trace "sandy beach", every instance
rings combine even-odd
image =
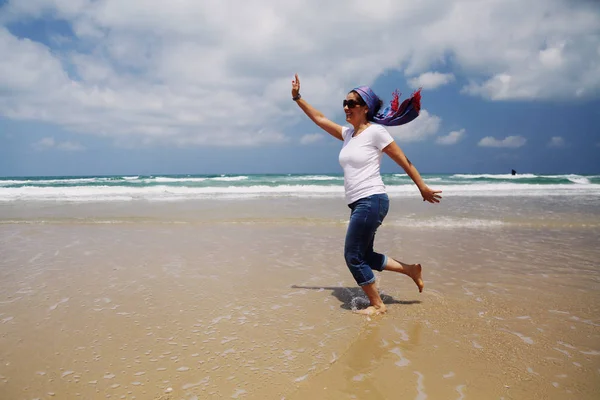
[[[390,214],[376,236],[376,249],[403,261],[422,263],[426,288],[421,295],[408,277],[388,272],[377,274],[389,313],[369,318],[351,312],[366,301],[344,264],[342,252],[348,209],[341,199],[257,199],[212,201],[92,203],[88,204],[6,203],[0,204],[0,399],[276,399],[598,399],[600,395],[600,207],[597,198],[575,199],[470,198],[448,199],[438,206],[421,204],[420,199],[392,199]]]

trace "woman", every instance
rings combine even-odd
[[[386,312],[386,307],[381,298],[377,289],[373,270],[381,271],[386,270],[402,273],[412,278],[421,293],[424,285],[421,278],[421,264],[405,264],[373,251],[373,246],[375,233],[388,212],[389,200],[380,173],[382,153],[386,153],[403,169],[418,187],[424,200],[433,203],[439,203],[441,191],[432,190],[423,181],[417,170],[410,162],[388,132],[382,125],[392,126],[408,123],[418,116],[420,109],[420,95],[418,91],[410,98],[399,104],[397,91],[390,105],[380,112],[382,102],[369,87],[363,86],[353,89],[343,102],[346,120],[352,127],[343,127],[329,120],[321,113],[301,98],[299,79],[297,73],[292,83],[292,98],[313,122],[334,137],[344,142],[339,156],[339,160],[344,172],[345,195],[351,214],[345,241],[344,255],[348,267],[357,283],[369,298],[370,306],[357,312],[364,314],[378,314]]]

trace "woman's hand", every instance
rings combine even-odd
[[[297,97],[300,91],[300,82],[298,76],[298,74],[295,74],[295,80],[292,80],[292,89],[291,93],[293,98]]]
[[[442,197],[438,194],[443,192],[439,190],[433,190],[427,186],[423,186],[425,187],[419,188],[424,201],[427,201],[431,203],[439,203]]]

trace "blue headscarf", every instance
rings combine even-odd
[[[358,93],[367,105],[369,109],[367,116],[367,120],[386,126],[396,126],[408,123],[418,117],[421,107],[420,102],[421,98],[420,89],[413,93],[410,97],[399,104],[399,99],[400,93],[396,90],[393,94],[393,98],[389,105],[381,111],[381,109],[375,116],[374,112],[379,105],[381,100],[373,91],[369,86],[360,86],[352,90]]]

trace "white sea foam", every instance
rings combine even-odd
[[[247,180],[248,178],[248,176],[236,176],[230,177],[223,176],[219,177],[209,178],[211,180],[216,181],[220,181],[231,182]]]
[[[498,220],[490,220],[466,218],[442,217],[433,217],[426,219],[398,218],[387,222],[387,225],[400,226],[404,227],[417,228],[455,229],[456,228],[488,228],[501,227],[505,225],[505,222]]]
[[[231,398],[236,399],[240,397],[240,395],[246,394],[247,392],[246,390],[240,389],[236,389],[236,390],[232,396],[231,397]]]
[[[22,180],[0,180],[0,186],[17,185],[45,185],[66,184],[89,183],[102,182],[109,181],[109,178],[102,178],[97,177],[93,178],[80,178],[58,179],[31,180],[26,179]]]
[[[576,350],[577,348],[574,346],[568,343],[563,342],[561,341],[556,342],[561,345],[570,349]]]
[[[57,303],[49,307],[49,311],[54,311],[60,304],[65,303],[70,300],[68,299],[70,298],[63,298]]]
[[[183,385],[182,388],[184,390],[190,389],[199,386],[206,386],[207,382],[208,383],[210,379],[209,375],[198,382],[194,383],[190,383],[186,384]]]
[[[592,350],[588,351],[581,351],[579,352],[585,355],[592,355],[596,356],[600,355],[600,351],[595,350]]]
[[[153,201],[166,201],[211,198],[217,197],[222,198],[239,198],[293,196],[302,197],[325,196],[343,196],[343,186],[325,186],[303,185],[259,186],[200,187],[193,187],[160,185],[162,186],[139,187],[107,186],[43,187],[0,188],[0,201],[14,201],[18,200],[33,201],[56,201],[79,202],[114,201],[148,200]]]
[[[366,375],[364,374],[359,374],[355,376],[351,379],[354,381],[363,381],[365,379]]]
[[[558,348],[553,348],[553,349],[566,355],[566,356],[570,358],[572,357],[570,353],[568,351]]]
[[[527,367],[527,372],[531,373],[529,374],[539,375],[539,373],[535,372],[531,367]]]
[[[395,332],[400,334],[400,339],[404,341],[408,341],[409,339],[409,337],[407,333],[403,330],[396,327],[394,327]]]
[[[425,392],[424,379],[424,375],[418,371],[414,371],[414,373],[418,376],[417,381],[417,396],[414,400],[423,400],[427,399],[428,396]]]
[[[464,395],[463,391],[466,387],[466,385],[459,385],[455,388],[458,393],[459,393],[460,397],[456,400],[461,400],[465,399],[465,395]]]
[[[514,175],[508,174],[454,174],[451,178],[464,179],[503,179],[501,180],[508,179],[530,179],[537,178],[539,175],[529,174],[518,174]]]
[[[512,331],[505,329],[499,329],[502,331],[513,334],[513,335],[517,336],[526,343],[532,345],[530,344],[534,344],[534,340],[518,332]]]
[[[154,201],[170,201],[194,199],[215,198],[231,199],[261,197],[343,197],[345,188],[340,184],[304,184],[309,180],[339,182],[341,177],[316,175],[284,178],[277,177],[283,184],[272,186],[241,181],[249,180],[249,176],[216,177],[212,178],[198,177],[159,177],[141,179],[140,183],[159,183],[155,186],[129,186],[105,184],[116,180],[107,178],[90,178],[59,180],[29,181],[8,180],[0,181],[0,202],[13,201],[55,201],[78,202],[145,200]],[[554,196],[600,196],[600,184],[591,183],[587,177],[567,176],[574,184],[535,184],[512,182],[469,182],[466,178],[464,183],[453,184],[444,179],[435,183],[432,187],[443,191],[443,197],[462,197],[466,196],[499,197],[531,196],[535,197]],[[407,197],[420,196],[414,184],[387,184],[387,192],[394,197]],[[231,182],[230,185],[211,183],[216,181]],[[56,183],[66,183],[71,186],[52,186]],[[5,187],[22,183],[25,186]],[[131,182],[137,180],[132,177],[126,181]],[[182,185],[173,185],[173,183],[182,183]],[[92,186],[85,183],[97,184]],[[472,178],[477,176],[467,175]],[[497,178],[502,176],[493,175]]]
[[[401,358],[399,361],[395,362],[395,365],[402,367],[408,366],[410,364],[410,360],[403,356],[401,349],[397,347],[389,351]]]
[[[182,178],[160,177],[155,177],[157,178],[147,179],[143,180],[146,182],[150,182],[153,181],[161,183],[177,183],[182,182],[180,183],[187,182],[202,182],[207,180],[207,178],[202,178],[198,177],[194,178],[193,177],[187,178]]]
[[[289,178],[290,180],[299,181],[343,181],[344,178],[341,176],[337,176],[317,175],[309,175],[305,176],[290,176]]]
[[[475,183],[463,185],[439,185],[432,188],[442,190],[444,196],[465,196],[494,197],[542,196],[588,195],[596,195],[600,194],[600,185],[596,184],[573,184],[569,185],[563,184],[528,184],[504,182],[505,183]],[[413,189],[412,186],[406,185],[408,189]]]
[[[574,183],[581,184],[591,184],[590,180],[586,177],[578,175],[572,174],[568,174],[570,175],[551,175],[545,176],[546,178],[563,179],[567,179],[572,182]]]
[[[300,382],[306,380],[308,377],[308,375],[304,375],[304,376],[299,377],[293,380],[296,382]]]

